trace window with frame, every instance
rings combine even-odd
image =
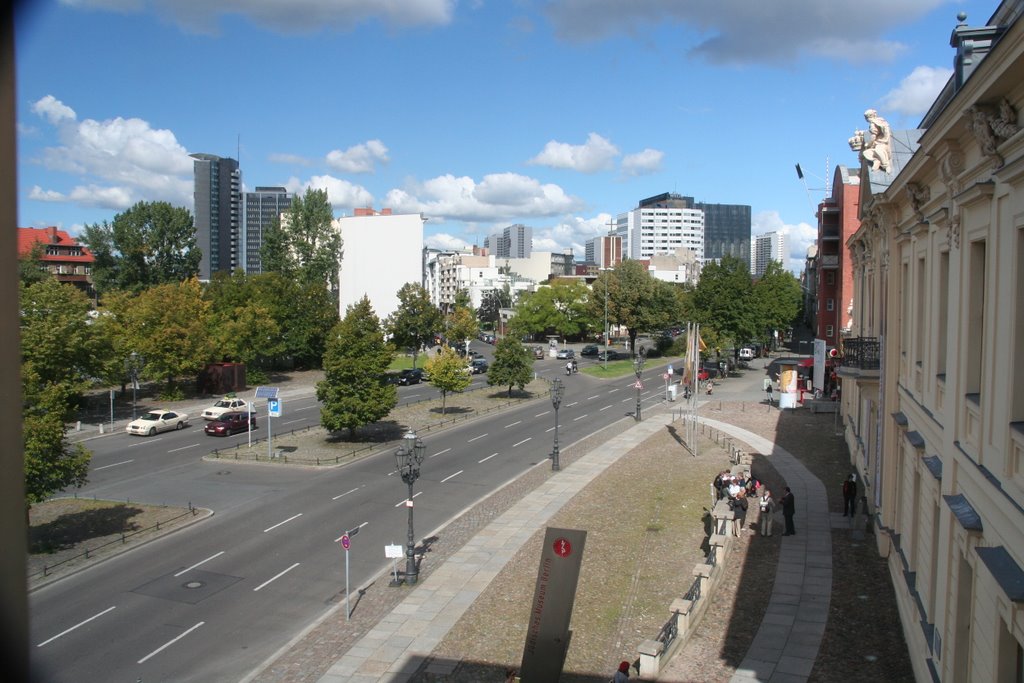
[[[825,283],[828,285],[835,285],[835,271],[828,271],[826,274]]]
[[[832,325],[827,325],[825,329],[826,337],[829,338],[834,338],[834,326]]]
[[[835,307],[834,300],[833,298],[828,298],[826,301],[826,310],[829,311],[834,311]]]

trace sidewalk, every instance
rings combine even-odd
[[[471,606],[523,543],[572,497],[608,467],[671,423],[670,413],[650,411],[645,420],[616,435],[531,492],[462,547],[330,667],[320,679],[320,683],[398,683],[409,681],[452,627]],[[827,624],[832,581],[830,519],[824,485],[792,455],[759,435],[723,422],[706,420],[710,424],[767,455],[793,491],[797,501],[797,535],[784,539],[768,611],[746,656],[731,679],[737,683],[753,681],[807,681],[810,675]],[[433,661],[426,671],[441,678],[455,667],[451,661]],[[671,661],[658,680],[674,681]]]

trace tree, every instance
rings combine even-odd
[[[41,242],[33,243],[29,252],[23,255],[19,256],[18,262],[19,274],[19,281],[26,285],[35,284],[45,279],[51,278],[51,276],[46,270],[41,258],[45,252],[45,245]]]
[[[752,294],[751,278],[746,263],[735,257],[727,256],[717,263],[708,263],[703,269],[700,280],[694,292],[694,303],[697,320],[704,326],[713,328],[725,337],[739,343],[754,338],[758,333],[761,327],[756,303]]]
[[[93,280],[96,288],[100,293],[121,289],[137,292],[154,285],[181,282],[198,275],[201,253],[196,244],[193,216],[186,208],[173,206],[166,202],[139,202],[126,211],[115,216],[112,223],[86,225],[81,239],[94,255]]]
[[[434,335],[442,329],[443,318],[439,310],[432,303],[428,292],[420,285],[409,282],[400,288],[397,294],[399,301],[398,309],[386,320],[385,328],[396,348],[411,348],[413,352],[413,367],[415,368],[420,349],[433,341]]]
[[[514,309],[513,315],[509,322],[509,328],[514,336],[519,337],[532,336],[554,330],[559,323],[559,316],[547,287],[543,287],[534,292],[524,292],[519,298]]]
[[[92,454],[81,444],[70,445],[66,439],[66,424],[64,418],[71,397],[67,385],[52,383],[42,387],[39,392],[32,394],[26,391],[24,399],[25,407],[23,415],[24,460],[26,507],[45,500],[54,493],[65,490],[70,486],[80,487],[86,483]]]
[[[505,336],[498,341],[495,348],[494,360],[488,371],[487,382],[489,386],[508,386],[508,395],[511,396],[513,387],[517,385],[521,392],[533,377],[533,359],[527,348],[512,336]]]
[[[141,375],[148,379],[157,379],[165,382],[168,395],[175,395],[175,381],[182,376],[196,374],[213,356],[209,325],[210,302],[203,298],[198,280],[192,279],[178,284],[165,284],[152,287],[135,296],[125,293],[120,293],[109,298],[108,309],[116,318],[123,331],[123,349],[128,352],[135,351],[146,360]]]
[[[773,331],[790,327],[799,314],[802,301],[802,292],[800,283],[793,274],[785,270],[780,262],[771,260],[762,276],[752,287],[757,310],[761,317],[760,326],[761,340],[769,347]]]
[[[430,377],[429,382],[442,393],[442,416],[446,410],[446,400],[448,393],[463,391],[469,386],[472,380],[470,373],[466,371],[466,361],[450,347],[446,345],[441,348],[441,353],[429,358],[424,365]]]
[[[303,285],[274,272],[247,277],[249,301],[266,309],[271,318],[281,330],[283,345],[279,358],[271,360],[273,365],[280,360],[289,360],[296,366],[306,368],[321,368],[326,349],[327,339],[339,321],[338,308],[331,294],[322,283]],[[230,294],[232,301],[240,301]]]
[[[604,295],[608,298],[607,305],[608,319],[610,323],[626,327],[630,341],[630,347],[635,353],[636,347],[635,343],[638,332],[651,324],[650,306],[654,297],[655,287],[654,281],[644,266],[637,260],[623,260],[613,270],[602,273],[604,282],[592,289],[595,293],[592,315],[597,315],[599,307],[605,306]]]
[[[347,309],[346,315],[331,332],[323,362],[325,377],[317,386],[317,399],[322,402],[321,421],[324,428],[332,432],[348,429],[350,438],[354,437],[356,429],[385,417],[397,403],[397,389],[387,381],[386,371],[393,358],[393,351],[385,342],[379,321],[368,300],[365,296]]]
[[[479,324],[471,309],[457,305],[445,318],[445,335],[449,344],[465,344],[465,342],[478,336],[479,332]]]
[[[480,308],[478,310],[478,319],[483,323],[487,323],[491,325],[491,329],[496,329],[497,325],[500,320],[500,313],[501,309],[511,308],[513,301],[510,289],[508,283],[504,283],[503,287],[486,290],[483,295]]]
[[[338,273],[343,254],[340,232],[333,227],[333,215],[326,190],[308,188],[303,197],[296,196],[281,220],[275,222],[266,233],[261,251],[261,257],[265,271],[278,272],[287,278],[297,280],[301,285],[318,284],[328,287],[329,291],[336,295],[338,290]]]
[[[249,277],[242,270],[230,274],[219,272],[214,274],[210,284],[205,289],[204,296],[211,304],[210,312],[211,338],[221,360],[242,362],[249,366],[266,366],[284,352],[286,346],[280,325],[274,317],[268,304],[257,300],[253,296],[255,289]]]

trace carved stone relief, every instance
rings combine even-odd
[[[1006,162],[997,150],[999,144],[1016,134],[1020,129],[1017,122],[1018,116],[1016,111],[1006,98],[1002,98],[996,107],[980,103],[971,106],[964,113],[969,128],[972,132],[983,154],[991,159],[994,171],[1000,169]]]
[[[925,222],[925,218],[922,207],[925,204],[930,201],[931,195],[931,190],[930,186],[912,182],[907,184],[906,189],[908,194],[911,207],[919,222]]]

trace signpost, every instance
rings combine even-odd
[[[360,527],[355,528],[345,532],[339,539],[342,546],[345,551],[345,575],[346,615],[346,621],[350,620],[351,611],[350,606],[350,575],[349,552],[351,545],[351,537],[355,535],[359,532]]]
[[[397,567],[397,560],[404,556],[404,551],[401,545],[390,544],[385,546],[385,557],[388,559],[392,559],[393,565],[393,579],[391,585],[396,586],[400,585],[398,580]]]
[[[254,399],[264,398],[267,399],[268,415],[267,419],[268,437],[268,459],[273,459],[272,442],[272,425],[271,418],[281,416],[281,403],[278,397],[279,389],[275,387],[265,387],[261,386],[257,388]]]

